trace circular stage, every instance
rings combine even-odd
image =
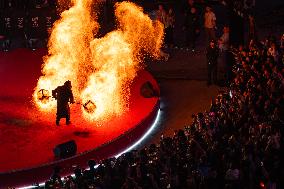
[[[62,174],[70,174],[73,170],[72,166],[77,165],[85,168],[88,159],[93,159],[98,160],[116,155],[138,140],[150,127],[158,114],[159,106],[159,98],[145,98],[140,95],[140,88],[144,82],[150,81],[157,90],[158,85],[152,76],[148,72],[144,71],[139,72],[131,87],[130,108],[121,116],[112,118],[106,122],[98,124],[94,122],[89,122],[84,119],[82,114],[80,105],[71,105],[71,125],[66,126],[63,118],[59,127],[55,125],[55,112],[47,113],[39,112],[32,102],[32,95],[38,79],[41,74],[42,57],[47,53],[45,49],[39,49],[36,51],[31,51],[27,49],[19,49],[6,53],[0,53],[0,130],[0,187],[12,186],[17,187],[37,182],[42,182],[49,178],[55,165],[58,165],[64,168]],[[77,155],[66,159],[57,159],[54,157],[53,150],[55,146],[70,140],[75,140],[77,145]]]

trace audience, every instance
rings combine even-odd
[[[88,162],[89,170],[83,170],[77,166],[74,171],[74,176],[60,177],[60,168],[56,167],[51,177],[45,184],[45,188],[66,188],[70,189],[81,188],[110,189],[188,189],[215,189],[229,189],[242,188],[247,189],[262,188],[273,189],[284,188],[283,149],[284,119],[284,66],[284,33],[278,42],[273,36],[259,42],[257,41],[254,17],[250,16],[249,41],[247,47],[241,46],[235,49],[230,49],[228,44],[229,28],[224,26],[223,36],[219,39],[219,46],[224,55],[226,64],[230,65],[228,70],[229,74],[227,80],[229,84],[212,102],[209,110],[192,115],[192,122],[182,130],[175,131],[172,137],[166,137],[162,135],[158,144],[153,144],[140,150],[136,150],[126,153],[119,157],[106,159],[99,162],[92,160]],[[189,0],[185,26],[187,31],[189,45],[194,50],[196,35],[199,31],[198,18],[193,0]],[[168,45],[173,46],[173,39],[174,15],[172,9],[166,11],[161,4],[157,13],[157,17],[166,27],[166,41]],[[206,7],[204,27],[208,36],[208,41],[216,41],[215,29],[216,25],[216,17],[211,7]],[[211,69],[207,84],[211,84],[211,74],[215,83],[216,79],[215,70]],[[167,60],[170,55],[161,51],[162,56]],[[51,1],[42,1],[44,7]],[[229,54],[233,54],[234,60],[228,58]],[[0,40],[5,42],[3,36]],[[3,49],[7,45],[3,43]],[[224,1],[225,4],[231,1]]]
[[[277,49],[278,43],[267,38],[267,43],[252,43],[246,48],[234,49],[235,60],[234,69],[234,77],[230,86],[222,91],[212,102],[209,110],[192,116],[193,122],[182,130],[175,131],[173,137],[166,137],[162,135],[159,144],[153,144],[138,151],[136,150],[124,154],[116,159],[112,158],[101,161],[96,169],[94,160],[89,161],[90,170],[82,170],[78,168],[74,169],[75,177],[64,178],[62,184],[56,170],[50,180],[46,182],[45,188],[127,188],[140,189],[176,188],[180,189],[217,188],[243,188],[247,189],[262,188],[284,188],[283,182],[284,172],[283,165],[284,99],[283,59],[275,59],[269,51],[270,47]],[[279,54],[284,52],[279,50]],[[57,182],[53,183],[55,178]]]

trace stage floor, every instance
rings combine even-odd
[[[0,147],[0,173],[8,172],[12,170],[26,169],[44,164],[49,163],[54,161],[53,149],[56,145],[72,139],[76,141],[78,149],[77,153],[85,152],[100,146],[118,137],[134,127],[147,117],[153,109],[159,98],[145,98],[140,95],[140,88],[142,84],[147,81],[153,83],[154,87],[158,87],[156,82],[152,76],[146,71],[141,71],[134,81],[131,88],[130,109],[121,116],[113,118],[104,123],[98,124],[94,122],[90,123],[82,117],[80,105],[71,105],[71,125],[66,126],[63,118],[59,127],[55,126],[55,112],[45,113],[39,112],[34,106],[32,102],[32,95],[38,79],[41,73],[42,56],[46,54],[46,49],[39,49],[35,51],[31,51],[27,49],[18,49],[7,53],[1,52],[0,55]],[[119,146],[113,146],[114,151],[120,152]]]

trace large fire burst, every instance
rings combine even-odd
[[[141,7],[129,2],[123,2],[115,4],[115,14],[117,21],[117,29],[107,34],[101,38],[95,38],[99,28],[96,16],[91,11],[92,0],[73,0],[74,6],[63,12],[60,19],[55,22],[49,41],[48,48],[48,54],[44,59],[44,63],[42,69],[43,76],[40,77],[34,93],[34,100],[39,109],[45,111],[50,111],[55,107],[56,101],[48,96],[51,91],[68,80],[72,81],[73,91],[76,101],[84,105],[82,109],[84,116],[91,120],[103,120],[111,116],[122,114],[128,107],[128,102],[130,93],[130,85],[139,70],[143,68],[143,57],[147,54],[155,58],[159,58],[163,35],[163,27],[161,23],[157,21],[152,21],[143,11]],[[86,110],[87,106],[97,107],[91,111]]]

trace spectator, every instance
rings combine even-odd
[[[222,35],[219,39],[218,41],[220,52],[220,56],[222,60],[223,65],[225,65],[226,75],[226,81],[228,84],[231,80],[232,76],[232,65],[233,59],[229,51],[230,44],[229,39],[229,32],[230,30],[228,26],[224,26],[223,30],[223,34]]]
[[[219,52],[218,47],[216,45],[215,41],[211,40],[211,41],[208,48],[207,49],[206,55],[207,61],[208,77],[207,84],[208,86],[211,85],[213,79],[214,84],[217,84],[217,67]]]
[[[280,48],[283,54],[284,51],[284,33],[283,33],[280,40]]]
[[[185,16],[189,13],[191,12],[191,8],[196,8],[195,3],[195,1],[193,0],[187,0],[185,5],[184,8],[184,14]]]
[[[163,5],[159,5],[158,8],[157,13],[156,11],[157,20],[159,21],[164,25],[165,25],[167,18],[167,14],[165,10],[164,9]]]
[[[223,31],[223,33],[218,42],[219,43],[219,47],[220,51],[228,51],[229,49],[230,44],[229,41],[229,28],[228,26],[224,26]]]
[[[164,9],[163,5],[159,5],[158,8],[157,12],[156,13],[156,19],[161,22],[164,26],[165,27],[167,23],[167,14],[165,10]],[[160,57],[166,61],[168,61],[169,57],[169,54],[165,52],[161,49],[160,50]]]
[[[278,62],[279,54],[278,50],[277,49],[276,45],[274,42],[270,44],[272,45],[268,48],[267,55],[273,57],[274,61],[277,62]]]
[[[216,40],[216,36],[215,32],[216,26],[216,17],[214,12],[213,12],[211,7],[207,6],[206,7],[206,11],[204,15],[204,23],[205,31],[207,36],[207,40],[209,41],[214,40]]]
[[[197,35],[199,32],[199,17],[198,15],[195,7],[192,7],[188,13],[186,15],[185,21],[186,39],[186,44],[187,48],[191,48],[192,51],[196,50],[195,49]]]
[[[54,166],[54,171],[50,179],[50,180],[45,183],[47,189],[48,188],[61,188],[63,185],[63,183],[59,174],[60,174],[60,172],[61,168],[57,166],[55,168]]]
[[[257,39],[256,30],[255,19],[253,15],[251,14],[249,14],[248,17],[248,24],[249,22],[248,29],[248,41],[252,40],[256,40]]]
[[[166,45],[172,48],[174,45],[174,41],[173,34],[175,18],[173,11],[172,7],[171,9],[170,7],[169,10],[166,16],[165,29],[165,41]]]
[[[1,49],[6,52],[9,50],[10,46],[10,39],[8,38],[4,35],[1,35],[0,33],[0,41],[2,49],[1,47]]]

